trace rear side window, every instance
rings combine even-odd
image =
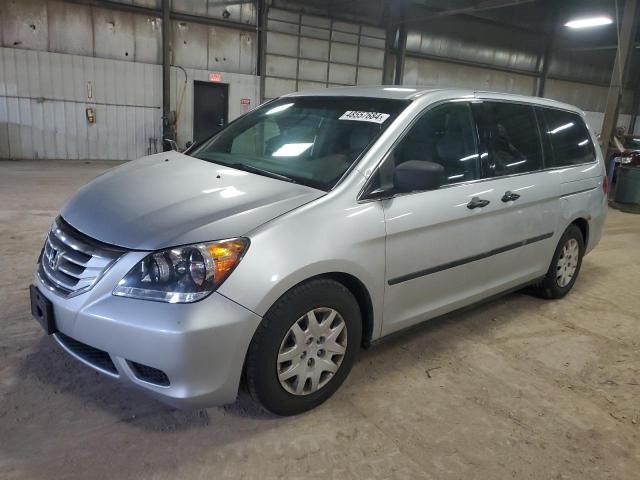
[[[595,153],[589,132],[581,116],[574,113],[554,109],[542,108],[542,112],[545,122],[546,135],[549,141],[552,152],[551,158],[547,160],[547,167],[557,167],[581,164],[595,161]]]
[[[482,148],[483,177],[495,177],[536,171],[543,169],[543,160],[542,145],[534,109],[531,105],[503,102],[484,101],[473,106],[479,121],[479,130]]]

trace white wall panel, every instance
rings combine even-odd
[[[357,75],[357,85],[378,85],[382,84],[382,69],[378,69],[359,67]]]
[[[7,158],[132,159],[146,154],[150,138],[159,138],[161,134],[161,67],[153,65],[45,52],[0,48],[0,156]],[[96,124],[88,124],[85,113],[88,107],[95,109]],[[87,82],[91,82],[91,99],[88,94]]]
[[[250,74],[256,74],[256,57],[257,53],[256,49],[255,34],[227,28],[219,27],[211,27],[209,31],[208,58],[208,69],[213,70]]]
[[[318,39],[301,37],[300,42],[300,57],[308,59],[322,60],[327,61],[329,57],[329,41],[319,40]]]
[[[333,84],[350,85],[354,85],[356,81],[356,74],[357,70],[355,66],[344,65],[338,64],[330,64],[329,69],[329,83]]]
[[[295,78],[297,69],[298,62],[296,58],[273,55],[266,55],[267,75],[270,76],[283,77],[290,78]]]
[[[187,77],[186,89],[184,71],[172,67],[171,74],[171,83],[172,87],[171,94],[171,109],[178,111],[177,141],[181,147],[193,139],[193,119],[194,95],[193,90],[194,81],[209,81],[209,70],[193,69],[186,69]],[[229,103],[228,120],[232,121],[243,113],[241,99],[249,99],[251,109],[255,108],[259,101],[259,76],[220,72],[221,76],[221,83],[229,84]],[[181,96],[182,104],[178,113]]]
[[[295,79],[285,79],[269,77],[265,77],[265,98],[273,98],[289,93],[296,91],[296,83],[297,83]]]
[[[381,84],[384,59],[385,31],[378,28],[365,26],[354,23],[333,20],[328,18],[269,8],[267,25],[265,97],[270,98],[293,91],[314,88],[320,88],[337,85]]]
[[[551,98],[575,105],[585,110],[596,112],[604,112],[607,98],[608,88],[600,86],[583,84],[558,80],[550,79],[546,82],[545,96]]]
[[[487,69],[412,57],[407,57],[405,64],[404,85],[418,85],[440,87],[454,87],[478,89],[531,95],[535,85],[535,79],[529,76]]]
[[[91,8],[62,2],[56,2],[50,1],[47,4],[48,20],[48,34],[49,38],[48,47],[48,51],[82,55],[93,55],[94,38],[93,37],[93,25]]]
[[[321,62],[301,59],[299,62],[299,71],[298,76],[299,80],[307,80],[324,83],[326,87],[327,66],[327,62]]]

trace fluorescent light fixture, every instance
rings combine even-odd
[[[296,157],[300,155],[305,151],[311,147],[314,143],[288,143],[290,144],[285,144],[278,148],[272,155],[274,157]]]
[[[383,89],[386,91],[406,92],[414,92],[417,90],[413,88],[399,87],[387,87]]]
[[[583,146],[587,144],[588,143],[588,139],[586,139],[578,143],[578,146]]]
[[[559,132],[567,129],[572,127],[574,124],[573,122],[569,122],[569,123],[562,125],[559,126],[552,130],[547,133],[551,134],[555,134]]]
[[[565,26],[572,29],[577,29],[588,28],[612,24],[613,20],[609,17],[603,16],[598,16],[594,17],[588,17],[572,20],[566,23]]]
[[[476,154],[471,154],[473,155],[466,156],[462,158],[459,159],[459,161],[465,161],[473,159],[478,157],[480,155]]]
[[[511,163],[509,163],[504,166],[508,167],[511,167],[523,164],[527,162],[527,160],[520,160],[522,161],[518,161]]]
[[[277,106],[273,108],[266,112],[266,115],[269,115],[281,112],[293,106],[295,104],[293,103],[287,103],[289,104],[285,104]]]

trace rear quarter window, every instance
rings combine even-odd
[[[596,158],[595,151],[589,132],[582,117],[576,113],[548,108],[540,108],[544,121],[543,132],[549,142],[551,154],[546,160],[546,167],[558,167],[575,165],[594,162]]]

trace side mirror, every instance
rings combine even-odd
[[[399,165],[395,168],[394,175],[394,187],[398,190],[404,192],[432,190],[437,189],[445,183],[445,174],[444,167],[437,163],[426,161],[410,160]]]

